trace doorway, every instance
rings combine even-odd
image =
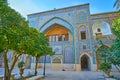
[[[88,56],[87,55],[83,55],[81,58],[81,69],[82,71],[86,71],[90,70],[90,60]]]

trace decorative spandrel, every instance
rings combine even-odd
[[[62,60],[63,56],[61,55],[53,55],[52,58],[52,63],[62,63]]]
[[[54,54],[62,54],[62,46],[54,46],[52,47],[54,52],[56,53]]]
[[[111,31],[109,23],[102,21],[96,21],[93,25],[92,29],[93,31],[93,36],[96,36],[96,34],[101,32],[102,35],[111,35],[112,34]],[[97,30],[100,29],[100,32]]]
[[[57,58],[56,58],[51,62],[54,63],[61,63],[61,59]]]

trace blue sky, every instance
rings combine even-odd
[[[115,0],[8,0],[9,6],[10,6],[20,13],[22,15],[25,17],[27,17],[28,14],[37,13],[35,12],[40,12],[48,10],[51,10],[55,8],[58,9],[56,8],[61,8],[70,6],[82,4],[89,3],[90,5],[90,12],[91,14],[105,12],[115,11],[115,9],[113,7]]]

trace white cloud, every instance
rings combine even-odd
[[[43,11],[51,9],[53,6],[56,6],[54,5],[52,5],[52,7],[50,2],[42,1],[37,1],[40,3],[36,3],[35,4],[36,0],[8,0],[9,6],[10,6],[17,11],[22,15],[27,18],[27,15],[30,14]],[[63,7],[71,6],[81,4],[88,3],[88,1],[84,0],[82,0],[78,1],[80,0],[76,0],[72,2],[73,1],[71,1],[67,3],[62,4],[60,5],[61,7],[60,8]],[[96,13],[97,13],[101,11],[100,9],[95,7],[94,5],[93,7],[91,3],[90,8],[90,13],[93,13],[91,14]],[[50,4],[48,7],[49,2]],[[64,1],[67,2],[67,1],[68,0]],[[58,9],[59,7],[59,6],[58,4]]]
[[[28,14],[34,13],[40,11],[41,7],[34,4],[35,3],[31,0],[8,0],[9,6],[10,6],[17,11],[22,15],[25,17],[27,17]]]

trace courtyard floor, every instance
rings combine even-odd
[[[56,71],[54,72],[50,73],[52,72],[48,73],[50,72],[46,73],[46,76],[43,80],[104,80],[104,77],[102,72],[97,72],[85,71],[79,72],[65,71]],[[101,78],[102,79],[100,79],[100,78]]]
[[[103,72],[99,72],[85,71],[78,72],[70,71],[62,71],[54,70],[46,69],[46,75],[43,80],[105,80],[103,75],[105,74]],[[29,74],[34,74],[34,70],[32,69],[25,69],[24,74],[24,76],[31,75]],[[17,75],[14,77],[19,77],[19,69],[17,68],[15,68],[12,73],[16,73]],[[43,69],[38,69],[38,74],[41,75],[43,74]],[[3,75],[4,73],[4,69],[2,68],[0,68],[0,75]]]

